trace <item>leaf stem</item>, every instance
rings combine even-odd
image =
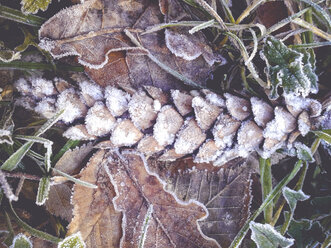
[[[0,71],[2,68],[7,70],[8,69],[27,70],[54,70],[54,65],[50,64],[35,62],[34,62],[13,61],[8,63],[0,62]],[[81,66],[75,66],[63,64],[57,64],[55,69],[62,71],[66,71],[83,72],[84,70],[85,69]]]
[[[45,21],[46,19],[43,18],[38,16],[29,14],[30,15],[24,15],[21,11],[4,6],[0,4],[0,17],[6,19],[32,26],[37,27],[39,28]]]
[[[281,192],[282,188],[288,184],[296,175],[300,169],[302,165],[302,161],[300,159],[294,166],[293,170],[277,184],[277,186],[273,189],[260,206],[251,216],[245,223],[232,242],[230,246],[230,248],[239,247],[242,241],[247,233],[249,229],[249,223],[257,218],[261,212],[265,209],[265,207],[269,205],[277,195]]]
[[[262,189],[262,197],[263,201],[265,200],[272,190],[272,177],[271,164],[270,159],[265,159],[261,158],[259,159],[260,171],[260,177]],[[273,214],[273,202],[271,202],[264,210],[264,218],[265,222],[269,224],[272,220]]]

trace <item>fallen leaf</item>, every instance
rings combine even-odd
[[[116,190],[116,196],[113,201],[115,209],[123,213],[123,236],[121,240],[121,247],[193,247],[219,247],[216,241],[204,235],[201,231],[198,221],[206,218],[207,214],[205,207],[199,202],[192,200],[185,202],[181,201],[173,194],[165,190],[163,182],[159,179],[157,175],[149,172],[147,163],[143,157],[134,152],[124,151],[121,156],[119,153],[109,153],[108,159],[109,163],[105,167],[110,179]]]
[[[60,184],[56,185],[52,185],[49,192],[48,199],[45,204],[46,208],[49,212],[66,220],[70,222],[72,218],[72,208],[73,208],[70,202],[71,194],[72,196],[71,188],[69,185],[65,184]]]
[[[143,85],[153,85],[166,90],[180,88],[181,82],[172,75],[168,74],[156,63],[155,59],[183,76],[189,81],[204,86],[212,70],[211,64],[220,59],[217,55],[214,56],[211,48],[206,45],[206,41],[200,33],[192,35],[185,30],[160,32],[142,33],[147,28],[162,23],[165,17],[161,12],[157,1],[136,0],[129,3],[124,0],[90,0],[61,11],[46,22],[40,29],[40,44],[45,50],[50,51],[55,58],[71,55],[78,55],[78,61],[86,67],[88,73],[92,79],[101,85],[111,85],[120,83],[124,85],[132,85],[136,87]],[[190,51],[183,50],[184,41],[180,37],[192,38],[193,42],[190,46]],[[125,30],[130,32],[143,48],[139,47],[125,34]],[[188,56],[193,49],[195,50],[193,56]]]
[[[97,190],[85,187],[77,184],[74,187],[74,192],[72,198],[72,202],[74,206],[74,217],[69,225],[67,236],[79,232],[87,246],[88,247],[111,247],[115,248],[120,246],[120,239],[122,235],[121,223],[122,221],[122,214],[114,209],[112,201],[115,196],[115,191],[102,165],[104,161],[106,152],[100,149],[90,160],[86,167],[80,172],[80,179],[98,186]]]
[[[184,201],[195,200],[202,203],[207,209],[209,214],[207,218],[199,222],[202,232],[209,237],[215,239],[223,247],[228,247],[250,214],[250,205],[252,197],[250,188],[251,186],[251,175],[254,171],[254,166],[249,162],[243,162],[243,160],[236,160],[226,164],[221,167],[215,167],[211,164],[205,163],[193,163],[192,159],[185,159],[170,163],[165,163],[155,160],[151,165],[151,169],[159,174],[160,178],[166,182],[166,189],[175,193],[178,198]]]

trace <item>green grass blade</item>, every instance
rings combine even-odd
[[[269,205],[273,200],[281,191],[283,187],[284,187],[293,179],[300,169],[302,165],[302,161],[300,159],[295,165],[293,169],[290,174],[283,178],[283,180],[277,184],[277,185],[270,193],[260,206],[254,213],[245,223],[230,245],[230,248],[235,248],[239,247],[242,241],[247,233],[249,229],[249,223],[257,218],[261,212],[265,209],[265,207]]]
[[[38,28],[47,20],[43,18],[38,16],[29,14],[30,15],[24,15],[21,11],[4,6],[3,7],[0,3],[0,17],[6,19],[25,24],[31,26],[38,27]]]
[[[64,153],[70,149],[71,149],[79,145],[80,141],[81,140],[73,140],[69,139],[66,143],[61,149],[54,157],[53,155],[52,162],[54,165],[64,154]]]
[[[0,168],[3,170],[11,171],[15,169],[16,168],[18,164],[33,145],[33,142],[27,142],[22,146],[15,152],[4,162]]]
[[[97,187],[96,185],[80,180],[61,171],[54,168],[51,168],[59,174],[71,181],[77,184],[79,184],[86,187],[91,188],[92,188],[96,189]]]
[[[32,227],[19,218],[19,217],[14,210],[10,202],[10,206],[11,214],[13,217],[16,223],[26,231],[33,236],[55,243],[62,241],[63,240],[59,238],[44,232],[38,230]]]
[[[38,190],[36,200],[36,204],[40,206],[44,204],[48,198],[50,187],[50,178],[48,177],[43,177],[39,182]]]

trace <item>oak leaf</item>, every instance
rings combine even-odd
[[[77,55],[79,62],[85,66],[88,74],[100,85],[114,85],[118,84],[138,86],[145,85],[153,85],[166,90],[179,87],[179,80],[166,72],[154,61],[157,60],[167,67],[179,73],[189,81],[204,86],[212,70],[211,64],[219,60],[219,56],[214,55],[212,49],[207,45],[205,40],[200,33],[191,35],[185,30],[184,34],[174,31],[143,33],[147,28],[160,24],[168,17],[170,13],[162,13],[158,1],[137,0],[128,2],[124,0],[90,0],[61,11],[46,22],[39,30],[41,46],[50,52],[56,58],[71,55]],[[194,49],[194,54],[189,55],[190,51],[185,51],[180,48],[185,46],[184,40],[180,37],[185,37],[185,40],[191,38],[190,48]],[[141,45],[134,44],[132,37]],[[128,31],[133,36],[129,39]]]
[[[108,157],[109,162],[105,168],[116,191],[116,196],[113,201],[115,209],[123,213],[123,236],[121,240],[121,247],[206,247],[219,247],[216,241],[204,235],[201,231],[198,222],[206,218],[207,214],[205,207],[199,202],[192,200],[185,202],[181,201],[173,194],[164,189],[164,183],[159,179],[157,175],[150,172],[146,161],[144,157],[132,151],[125,151],[121,154],[117,153],[111,153]]]
[[[252,198],[251,189],[251,174],[254,173],[254,160],[245,160],[245,162],[240,158],[228,163],[221,167],[215,167],[211,164],[207,163],[193,163],[192,157],[171,163],[166,163],[155,160],[150,162],[151,170],[158,174],[162,180],[166,182],[166,189],[175,193],[178,198],[184,201],[195,200],[203,204],[207,209],[209,214],[207,218],[199,222],[202,232],[207,236],[216,240],[223,247],[228,247],[250,214],[250,205]]]
[[[67,236],[79,232],[87,246],[88,247],[119,247],[122,234],[121,226],[122,218],[122,214],[114,209],[112,201],[115,196],[114,188],[104,170],[102,164],[105,157],[105,151],[99,150],[90,160],[86,167],[80,172],[80,179],[98,185],[97,189],[86,188],[86,187],[76,184],[74,187],[74,192],[72,198],[74,209],[73,213],[74,217],[69,225]]]

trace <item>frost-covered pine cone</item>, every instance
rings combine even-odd
[[[281,104],[274,106],[261,99],[254,97],[248,99],[227,93],[222,96],[216,94],[208,90],[185,92],[174,90],[167,94],[160,89],[152,86],[145,86],[139,90],[117,88],[109,86],[103,89],[97,85],[85,80],[80,80],[80,89],[76,89],[60,78],[53,82],[40,78],[32,78],[28,80],[21,79],[16,82],[16,87],[21,95],[16,104],[37,112],[48,118],[52,117],[58,110],[65,109],[62,119],[69,127],[63,135],[68,138],[78,140],[92,140],[109,135],[111,147],[132,147],[149,156],[156,155],[162,160],[174,160],[193,153],[196,162],[212,162],[216,165],[221,165],[237,157],[247,157],[251,152],[256,151],[263,157],[267,158],[277,149],[291,146],[299,135],[305,136],[312,127],[312,119],[321,115],[321,105],[318,101],[308,98],[303,98],[292,95],[287,95]]]

